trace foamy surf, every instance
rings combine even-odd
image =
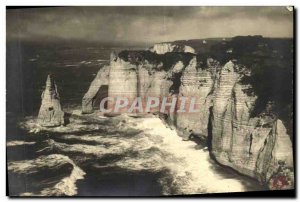
[[[89,178],[95,178],[100,180],[92,183],[104,183],[101,179],[106,176],[114,176],[113,167],[123,171],[125,176],[127,171],[134,173],[146,172],[149,173],[164,173],[158,178],[156,183],[162,187],[159,193],[163,195],[192,194],[238,192],[257,190],[261,190],[261,187],[255,182],[236,173],[232,173],[216,164],[210,157],[207,149],[199,149],[199,145],[191,141],[184,141],[176,134],[176,130],[173,130],[166,126],[162,120],[153,115],[145,115],[148,117],[133,117],[123,114],[119,116],[104,119],[98,118],[97,121],[92,116],[88,117],[94,121],[90,124],[86,124],[85,117],[78,114],[78,119],[74,120],[75,123],[60,129],[53,129],[53,135],[48,136],[43,142],[42,147],[37,150],[37,154],[50,154],[56,152],[62,154],[69,159],[74,168],[70,174],[62,179],[55,186],[45,189],[38,193],[23,193],[23,195],[74,195],[85,192],[81,188],[85,189],[91,185],[83,180],[84,185],[77,187],[76,181],[83,178],[85,172]],[[96,189],[92,194],[96,196],[100,193]],[[39,130],[48,132],[50,130],[41,128]],[[113,179],[113,182],[118,183],[119,178]],[[38,132],[37,136],[44,135]],[[29,124],[34,124],[30,120]],[[105,192],[100,192],[105,195]]]
[[[41,190],[38,192],[26,192],[19,194],[22,196],[65,196],[63,195],[69,196],[76,195],[77,191],[76,182],[80,179],[84,179],[85,172],[78,167],[69,157],[59,154],[52,154],[47,156],[40,156],[38,159],[20,161],[10,162],[8,164],[8,171],[13,172],[19,174],[32,174],[37,173],[40,168],[44,167],[51,168],[55,168],[56,164],[68,163],[72,165],[73,167],[70,175],[65,177],[53,186],[51,187],[42,187],[42,183],[40,186]]]
[[[238,192],[250,191],[248,187],[244,185],[249,183],[243,179],[227,178],[222,174],[215,171],[214,169],[217,165],[210,159],[209,152],[203,149],[196,150],[197,143],[190,141],[184,141],[177,135],[175,130],[172,130],[165,125],[159,118],[154,117],[150,118],[128,119],[128,123],[132,125],[132,127],[139,129],[152,136],[152,138],[156,137],[163,141],[156,142],[155,146],[159,148],[163,153],[167,153],[173,158],[164,158],[161,163],[170,170],[173,175],[173,182],[176,183],[177,188],[181,194],[213,193]]]
[[[16,140],[15,141],[11,141],[7,142],[6,146],[9,147],[17,146],[26,145],[32,145],[36,143],[34,142],[29,142]]]

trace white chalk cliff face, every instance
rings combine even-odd
[[[219,163],[229,166],[242,173],[255,178],[262,182],[269,183],[270,179],[284,170],[287,178],[292,182],[293,176],[293,159],[291,142],[285,128],[280,119],[274,120],[266,115],[250,118],[250,115],[255,105],[256,95],[248,95],[244,92],[252,86],[239,84],[242,74],[237,73],[239,67],[235,65],[230,61],[221,70],[214,94],[214,101],[212,111],[212,135],[212,153]],[[270,188],[274,188],[272,184],[268,184]]]
[[[138,66],[138,72],[137,70],[138,78],[138,84],[137,82],[138,90],[138,94],[142,99],[144,104],[143,109],[147,108],[145,106],[147,102],[147,98],[150,97],[154,97],[158,98],[165,97],[169,96],[169,90],[172,84],[172,81],[168,80],[168,74],[165,70],[158,71],[153,68],[161,68],[162,64],[155,65],[151,64],[146,61],[146,63]],[[160,111],[160,105],[158,106],[150,109],[150,113],[151,112],[155,113]]]
[[[123,95],[131,99],[140,96],[144,98],[149,96],[158,97],[169,96],[182,97],[195,97],[199,111],[195,113],[179,113],[171,114],[165,112],[167,123],[175,127],[179,135],[185,137],[192,133],[197,136],[207,139],[208,146],[212,155],[220,164],[228,166],[243,174],[252,177],[269,186],[270,189],[278,189],[276,180],[283,177],[287,183],[279,188],[283,189],[294,188],[292,143],[284,125],[281,120],[273,117],[269,114],[263,113],[256,117],[251,117],[257,97],[254,93],[246,93],[252,88],[250,84],[245,85],[240,82],[244,75],[250,75],[249,70],[229,61],[222,67],[218,61],[209,58],[205,64],[200,63],[194,55],[187,63],[182,60],[175,61],[170,68],[163,68],[165,64],[152,62],[145,60],[135,65],[117,56],[111,60],[109,78],[109,96],[118,96]],[[165,44],[155,44],[152,51],[158,54],[174,51],[174,46]],[[158,108],[150,112],[158,112]],[[96,79],[101,77],[97,75]]]
[[[214,82],[214,71],[209,71],[214,69],[217,67],[210,67],[210,69],[202,69],[201,67],[197,70],[197,61],[195,56],[190,62],[183,72],[181,79],[181,84],[179,90],[179,96],[191,98],[192,97],[196,98],[195,108],[199,111],[198,112],[190,113],[178,113],[176,117],[176,122],[177,128],[184,131],[188,129],[188,130],[192,130],[194,134],[197,134],[203,136],[207,136],[207,129],[209,117],[209,109],[212,104],[212,99],[210,95],[212,93]],[[186,134],[180,133],[184,136]]]
[[[136,98],[138,94],[137,89],[137,72],[136,74],[137,69],[136,65],[130,64],[131,63],[125,61],[120,58],[116,57],[117,58],[112,58],[110,65],[109,84],[108,91],[108,95],[109,97],[117,99],[118,97],[127,98],[130,104],[131,103],[132,103],[135,98]],[[112,109],[112,111],[115,107],[115,103],[118,101],[114,102],[110,102],[112,101],[108,102],[108,109]],[[121,108],[121,109],[117,111],[121,113],[126,111],[128,110],[130,106],[128,105],[127,107]]]
[[[195,53],[195,51],[192,47],[184,45],[181,45],[169,43],[159,43],[152,46],[154,47],[149,50],[158,54],[164,54],[170,52],[182,52]]]

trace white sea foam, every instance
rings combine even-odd
[[[248,180],[236,174],[230,174],[210,159],[209,152],[205,149],[197,149],[197,144],[191,141],[184,141],[176,134],[176,130],[172,130],[164,124],[162,120],[154,116],[150,116],[146,118],[135,118],[123,114],[119,117],[107,118],[116,123],[116,125],[110,126],[100,126],[106,128],[108,133],[102,132],[89,132],[91,128],[95,128],[97,124],[90,124],[83,127],[79,120],[75,127],[65,127],[64,131],[71,132],[70,134],[62,134],[58,140],[48,140],[48,146],[39,152],[53,149],[71,157],[76,153],[75,157],[80,155],[92,160],[95,158],[95,163],[91,164],[95,168],[118,167],[134,171],[146,170],[155,172],[158,171],[167,171],[166,176],[161,178],[160,182],[163,187],[163,194],[191,194],[250,191],[257,189]],[[40,194],[56,195],[54,190],[65,190],[56,192],[68,195],[72,195],[76,194],[75,181],[83,176],[82,171],[74,166],[73,174],[56,186],[58,189],[45,190]],[[101,158],[110,154],[121,156],[115,160],[101,164]],[[71,130],[75,131],[84,130],[84,134],[72,134]],[[63,144],[60,139],[64,139]]]
[[[7,147],[17,146],[24,145],[32,145],[36,143],[34,142],[29,142],[17,140],[15,141],[10,141],[6,143]]]
[[[75,64],[66,64],[65,67],[77,67],[79,65]]]
[[[29,192],[21,193],[22,196],[52,196],[54,195],[59,196],[64,195],[71,196],[77,194],[76,181],[84,178],[85,172],[80,169],[69,157],[59,154],[54,154],[46,156],[42,156],[36,159],[32,160],[17,161],[8,163],[8,170],[17,173],[21,173],[28,174],[32,172],[36,172],[39,167],[54,167],[57,163],[62,162],[69,163],[73,165],[73,169],[70,175],[64,178],[52,187],[43,188],[39,193],[33,193]]]
[[[100,144],[110,144],[106,147],[99,145],[54,143],[65,152],[81,152],[85,154],[92,154],[99,157],[109,154],[117,154],[122,155],[129,151],[137,154],[133,156],[125,156],[119,160],[108,165],[109,166],[117,166],[125,169],[136,170],[149,170],[158,171],[168,169],[172,177],[172,182],[161,179],[161,183],[165,186],[164,194],[170,194],[169,187],[176,187],[176,194],[191,194],[208,193],[231,192],[242,192],[250,189],[244,185],[248,183],[241,176],[240,180],[237,174],[235,177],[229,177],[219,170],[215,170],[218,165],[210,159],[208,150],[202,149],[196,149],[197,144],[191,141],[183,141],[176,133],[176,131],[169,128],[157,117],[147,118],[133,118],[122,114],[122,119],[126,120],[123,130],[125,131],[129,128],[134,128],[144,131],[131,137],[122,137],[122,133],[118,136],[84,135],[65,135],[61,138],[68,139],[74,139],[86,141],[93,141]]]
[[[169,169],[173,175],[174,181],[177,185],[179,192],[186,194],[207,193],[230,192],[240,192],[247,191],[247,189],[244,185],[241,179],[227,178],[213,169],[213,168],[217,166],[209,157],[209,152],[204,150],[195,150],[196,143],[189,141],[183,141],[176,133],[176,131],[166,127],[159,118],[141,118],[139,119],[129,120],[129,124],[132,123],[137,128],[143,130],[150,135],[152,140],[156,138],[161,141],[154,143],[155,147],[158,147],[161,152],[169,155],[164,157],[158,156],[150,156],[151,160],[155,159],[157,161],[151,161],[153,167],[155,163],[161,167],[163,166]],[[141,162],[131,161],[131,159],[127,159],[125,164],[133,164],[138,163],[138,168]]]

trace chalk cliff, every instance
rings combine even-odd
[[[179,90],[179,96],[190,98],[192,97],[196,98],[196,108],[199,112],[189,113],[178,113],[176,117],[176,124],[178,129],[183,130],[192,130],[193,134],[200,136],[207,136],[207,129],[209,118],[209,110],[212,105],[212,97],[211,97],[215,80],[215,73],[217,66],[211,66],[207,67],[203,66],[197,67],[197,61],[195,56],[190,62],[183,72],[181,79],[181,84]],[[179,133],[185,136],[186,134]]]
[[[229,166],[242,173],[255,178],[262,182],[267,183],[272,190],[275,187],[269,182],[283,169],[285,170],[283,174],[289,183],[284,188],[289,188],[293,187],[293,162],[292,145],[282,121],[278,119],[272,114],[262,113],[257,117],[251,117],[250,115],[254,108],[257,97],[253,94],[247,95],[247,90],[251,89],[251,85],[243,85],[239,82],[243,76],[243,69],[241,69],[231,61],[224,65],[221,70],[215,87],[214,94],[213,105],[211,113],[211,132],[212,146],[211,151],[216,160],[221,164]]]
[[[166,43],[157,43],[149,50],[158,54],[164,54],[168,52],[184,52],[195,53],[195,51],[192,47],[185,45],[180,44]]]
[[[212,57],[205,58],[184,49],[176,52],[172,45],[156,44],[151,51],[123,51],[111,59],[109,75],[105,74],[105,78],[108,78],[108,96],[125,96],[133,100],[137,95],[143,98],[152,97],[195,97],[198,112],[190,113],[170,113],[166,111],[162,114],[165,118],[167,123],[176,129],[179,135],[185,138],[191,134],[206,139],[208,147],[214,159],[220,163],[230,167],[245,175],[252,177],[269,186],[270,189],[284,189],[293,188],[294,184],[293,167],[293,148],[291,140],[283,121],[272,110],[266,107],[259,113],[254,113],[260,96],[256,94],[251,84],[243,82],[244,77],[252,77],[251,69],[241,64],[235,58],[222,63]],[[83,112],[88,107],[86,95],[83,104]],[[100,70],[97,76],[95,80],[101,80],[103,76],[98,76],[104,70]],[[150,112],[159,112],[158,107]],[[180,108],[178,102],[176,108]],[[101,81],[92,81],[96,83]],[[96,91],[96,89],[88,91]]]
[[[137,87],[137,67],[129,62],[127,62],[118,57],[114,57],[116,58],[111,58],[110,65],[109,83],[108,92],[108,96],[117,99],[120,97],[127,98],[129,103],[130,103],[136,98],[138,94]],[[108,109],[114,109],[114,103],[116,102],[108,102]],[[129,105],[126,107],[122,108],[117,112],[125,112],[129,109]]]

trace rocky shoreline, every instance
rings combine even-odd
[[[205,60],[199,58],[197,54],[185,52],[186,48],[173,48],[177,45],[169,43],[169,49],[165,42],[163,46],[155,45],[151,51],[123,51],[118,54],[112,53],[110,64],[100,69],[90,88],[83,98],[82,109],[84,113],[91,113],[98,102],[98,95],[102,93],[101,89],[104,85],[108,90],[103,93],[110,97],[122,96],[132,99],[138,96],[143,98],[152,97],[165,97],[196,96],[200,110],[198,113],[190,114],[163,113],[167,123],[178,131],[178,135],[187,138],[191,133],[196,136],[207,139],[207,143],[211,153],[218,162],[234,169],[241,173],[254,178],[267,185],[272,189],[290,189],[294,187],[293,160],[293,149],[290,137],[281,119],[272,112],[272,101],[257,115],[252,115],[260,97],[256,95],[251,84],[242,82],[245,77],[253,77],[251,70],[242,64],[236,59],[232,59],[224,63],[209,57]],[[278,179],[284,179],[284,186],[277,186]],[[152,113],[162,113],[157,110],[153,110]],[[156,46],[159,50],[154,50]]]
[[[71,109],[67,114],[61,106],[58,89],[52,76],[48,76],[42,98],[40,110],[37,117],[28,117],[17,123],[27,136],[7,141],[9,151],[8,169],[10,177],[22,183],[10,186],[21,186],[25,183],[25,188],[11,195],[37,196],[54,195],[58,196],[87,194],[92,195],[134,195],[136,187],[130,180],[145,176],[145,189],[138,194],[144,195],[166,195],[214,193],[294,189],[294,170],[292,133],[290,115],[290,105],[282,106],[288,101],[275,97],[270,97],[270,83],[263,83],[267,88],[260,88],[255,82],[264,77],[268,71],[262,73],[250,65],[248,59],[252,62],[261,57],[260,47],[269,40],[258,37],[250,37],[251,41],[259,40],[253,52],[254,56],[250,60],[247,53],[242,54],[229,46],[240,40],[247,45],[243,38],[237,37],[228,42],[223,40],[211,46],[209,50],[185,45],[185,41],[156,44],[149,49],[112,52],[109,64],[101,67],[83,98],[81,110]],[[176,98],[175,110],[160,110],[161,104],[142,114],[137,111],[127,114],[128,106],[118,113],[106,113],[98,111],[101,101],[107,97],[121,97],[131,100],[141,98],[141,103],[147,103],[150,96],[160,100]],[[191,113],[177,113],[181,106],[178,100],[183,97],[195,97],[198,111]],[[114,183],[115,192],[111,193],[104,187],[107,179]],[[264,62],[274,59],[275,50],[267,50],[271,55],[264,56]],[[49,178],[44,174],[55,172],[60,169],[64,171],[58,176]],[[39,187],[25,180],[30,178],[32,182],[42,179],[44,183]],[[19,156],[13,151],[21,148],[27,152]],[[220,55],[218,45],[226,47]],[[105,108],[112,108],[116,106],[108,102]],[[208,39],[204,46],[210,46]]]

